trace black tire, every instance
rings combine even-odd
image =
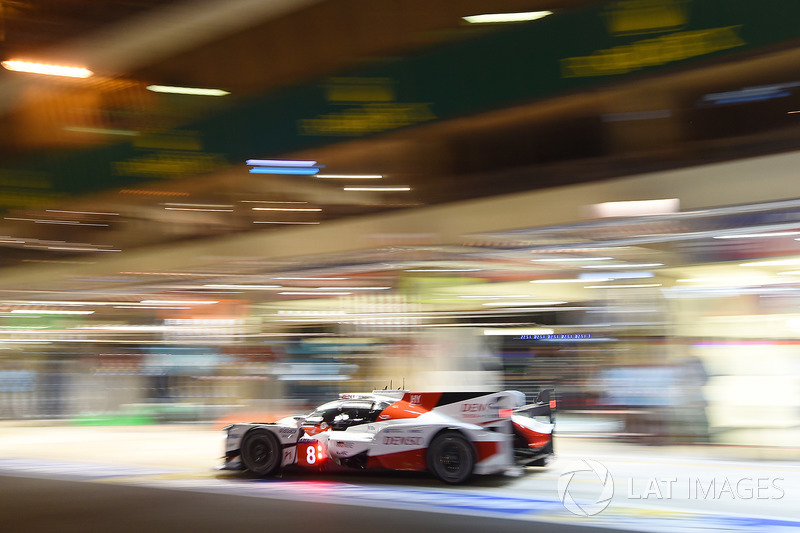
[[[459,433],[452,431],[448,431],[439,434],[433,439],[428,448],[427,455],[428,468],[434,476],[449,484],[457,484],[465,482],[472,476],[475,463],[475,454],[471,443]]]
[[[243,440],[241,448],[241,456],[243,464],[248,471],[259,476],[269,476],[273,475],[280,469],[282,458],[282,449],[277,438],[272,433],[267,430],[261,429],[254,429],[247,433]]]

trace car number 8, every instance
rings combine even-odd
[[[308,464],[310,465],[315,463],[316,461],[316,451],[314,446],[308,446],[307,449],[307,454],[306,459]]]

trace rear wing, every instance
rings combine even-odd
[[[513,410],[513,414],[529,417],[544,416],[548,417],[551,424],[554,423],[554,413],[556,409],[555,389],[544,389],[538,393],[533,403],[522,406]]]

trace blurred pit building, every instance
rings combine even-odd
[[[77,421],[208,421],[246,414],[292,413],[340,391],[402,386],[419,390],[517,389],[531,395],[544,387],[556,387],[560,414],[608,437],[656,443],[696,442],[795,447],[800,435],[800,78],[800,4],[783,0],[468,0],[457,2],[326,0],[159,1],[20,0],[0,5],[0,418],[73,419]]]

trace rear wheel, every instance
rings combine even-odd
[[[241,453],[242,461],[247,470],[257,475],[264,476],[270,476],[275,474],[279,469],[281,465],[282,453],[281,447],[277,439],[272,433],[267,430],[261,429],[256,429],[251,431],[244,437],[241,449]]]
[[[471,477],[475,462],[474,452],[471,444],[467,439],[457,432],[445,432],[435,436],[428,449],[427,456],[428,468],[439,479],[450,484],[462,483]]]

